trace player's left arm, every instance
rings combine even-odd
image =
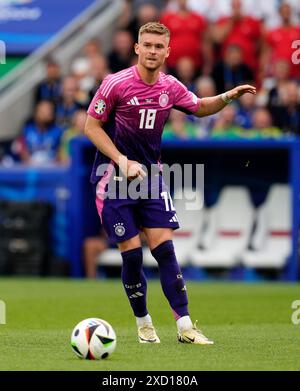
[[[222,94],[216,96],[203,98],[200,99],[200,105],[198,110],[193,114],[198,117],[202,117],[214,114],[218,112],[223,109],[226,105],[232,101],[237,99],[246,93],[256,94],[256,87],[249,85],[242,85],[234,88]]]

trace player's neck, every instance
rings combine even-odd
[[[140,77],[144,83],[149,84],[155,84],[159,77],[159,69],[151,71],[150,71],[144,67],[140,64],[137,64],[137,69]]]

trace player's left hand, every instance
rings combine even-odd
[[[256,94],[256,87],[247,84],[245,85],[237,86],[231,90],[227,91],[226,95],[231,99],[238,99],[238,98],[246,93]]]

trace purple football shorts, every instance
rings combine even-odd
[[[148,185],[146,190],[139,189],[139,193],[133,197],[129,194],[121,197],[114,192],[107,189],[112,182],[120,193],[120,186],[124,178],[112,176],[108,174],[99,181],[96,186],[96,205],[103,227],[107,234],[111,244],[113,244],[125,241],[137,235],[142,227],[149,228],[165,228],[178,229],[179,225],[176,213],[168,188],[164,182],[161,174],[155,175],[155,180],[148,178],[143,179]]]

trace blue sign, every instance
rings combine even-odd
[[[6,46],[6,54],[27,54],[33,51],[45,43],[48,39],[52,37],[67,25],[73,19],[95,2],[95,0],[70,0],[66,1],[54,0],[0,0],[0,41],[4,42]]]

